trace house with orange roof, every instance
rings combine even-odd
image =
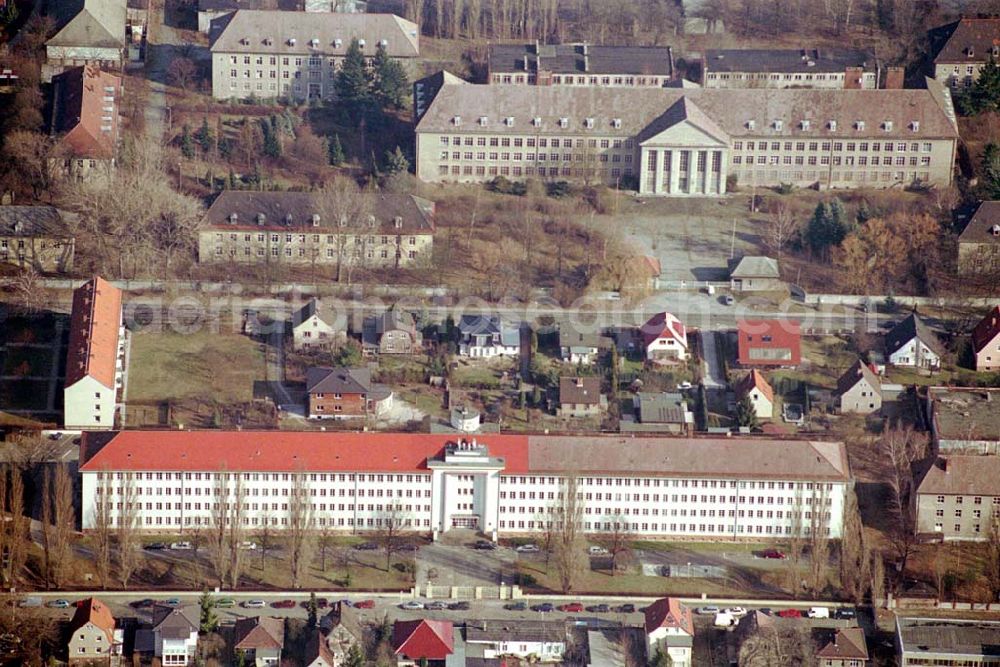
[[[688,355],[688,342],[686,328],[677,317],[666,311],[655,315],[644,324],[640,330],[647,359],[657,362],[670,361],[684,361]]]
[[[69,627],[69,637],[67,643],[67,653],[69,663],[88,661],[110,662],[112,655],[120,655],[123,639],[123,632],[121,628],[116,628],[116,620],[104,603],[96,598],[88,598],[79,602]]]
[[[94,64],[69,68],[53,78],[53,99],[50,132],[59,139],[54,156],[49,159],[49,168],[52,176],[69,176],[79,179],[85,179],[100,174],[106,174],[114,167],[119,139],[119,107],[122,89],[122,78],[104,71]]]
[[[446,660],[454,651],[454,625],[449,621],[422,619],[424,620],[396,621],[393,626],[392,647],[397,659],[397,664],[401,666],[417,664],[444,665]]]
[[[237,620],[233,629],[234,645],[234,651],[242,652],[246,666],[252,665],[256,667],[273,667],[279,664],[284,643],[285,635],[284,619],[276,617],[252,616]]]
[[[975,367],[977,371],[995,370],[1000,369],[1000,306],[995,306],[986,317],[977,324],[972,333],[973,352],[975,357]]]
[[[759,370],[753,369],[737,383],[735,390],[737,400],[741,400],[745,397],[749,397],[751,404],[754,408],[757,418],[769,420],[773,418],[774,402],[774,393],[773,389]]]
[[[656,600],[644,610],[644,628],[647,639],[648,655],[652,658],[658,652],[666,653],[670,659],[670,664],[676,667],[690,667],[692,663],[692,652],[695,630],[691,609],[675,598],[668,597]]]
[[[102,278],[96,277],[74,290],[64,392],[64,426],[68,429],[93,430],[108,430],[115,427],[119,391],[124,385],[126,356],[126,334],[122,319],[122,291]]]

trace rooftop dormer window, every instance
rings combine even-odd
[[[747,129],[752,130],[754,130],[756,125],[755,120],[748,120],[746,124]]]
[[[781,119],[777,119],[775,120],[774,120],[772,125],[774,130],[777,131],[781,131],[783,128],[783,122]]]
[[[594,125],[594,119],[592,118],[586,118],[585,121],[585,127],[588,129],[593,129]]]
[[[485,127],[488,125],[488,117],[484,116],[480,116],[478,121],[480,126]]]
[[[864,131],[865,129],[865,122],[861,120],[859,120],[854,123],[856,131]]]
[[[559,124],[560,128],[567,128],[569,123],[568,118],[564,117],[559,119]]]
[[[620,118],[616,118],[612,119],[612,127],[615,129],[620,129],[622,125],[622,122]]]
[[[810,120],[806,119],[800,122],[800,129],[804,131],[808,131],[810,129],[811,125],[811,124]]]
[[[532,121],[533,126],[536,127],[541,127],[542,123],[542,121],[541,117],[534,117]]]

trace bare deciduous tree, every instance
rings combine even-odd
[[[385,555],[386,559],[386,571],[390,571],[393,554],[397,553],[400,547],[402,534],[410,522],[409,516],[398,501],[389,501],[376,519],[376,529],[373,536],[373,541],[378,545]]]
[[[575,475],[569,474],[562,479],[561,489],[558,493],[553,554],[553,559],[560,587],[563,593],[569,593],[578,582],[580,576],[588,566],[585,550],[586,546],[582,531],[583,504],[578,487],[578,481]]]
[[[870,584],[869,588],[872,604],[876,608],[884,602],[885,596],[885,578],[884,561],[881,553],[874,549],[870,554],[870,564],[869,568],[870,576]]]
[[[175,57],[171,61],[168,67],[167,74],[168,81],[173,85],[185,90],[194,82],[197,74],[197,67],[192,59],[184,57]]]
[[[1000,599],[1000,508],[994,506],[989,517],[985,533],[986,537],[986,547],[984,561],[985,574],[991,593],[991,602]]]
[[[788,202],[783,199],[775,199],[770,202],[769,210],[770,216],[768,220],[767,233],[767,241],[776,254],[777,259],[781,259],[783,249],[791,240],[799,227],[799,222],[796,218]]]
[[[289,560],[293,587],[300,588],[302,584],[302,578],[309,560],[313,530],[313,523],[312,502],[306,473],[299,472],[293,475],[293,482],[288,507]]]
[[[234,473],[235,482],[227,516],[227,536],[229,551],[228,571],[231,589],[238,588],[240,576],[242,575],[244,550],[242,545],[245,533],[245,504],[247,491],[244,485],[243,475],[239,473]]]
[[[94,502],[93,526],[95,567],[102,589],[107,589],[111,572],[112,546],[114,534],[113,524],[114,518],[114,503],[112,499],[112,474],[106,470],[99,473],[99,484]]]
[[[627,568],[632,552],[630,543],[635,538],[630,529],[630,525],[627,517],[617,515],[612,517],[606,517],[603,524],[599,523],[601,530],[595,537],[595,542],[607,550],[611,558],[611,573],[614,577],[617,570]]]
[[[6,555],[5,559],[0,558],[0,579],[7,588],[13,587],[21,573],[25,564],[30,541],[29,528],[29,518],[25,515],[24,494],[24,487],[21,469],[15,465],[7,464],[0,467],[0,519],[3,524],[0,528],[0,554]]]
[[[814,596],[820,595],[825,587],[826,581],[826,570],[829,562],[830,538],[829,540],[831,514],[828,503],[830,498],[823,483],[816,483],[808,500],[809,514],[810,578],[810,586]]]
[[[852,489],[846,496],[839,562],[841,585],[846,595],[857,604],[862,604],[869,585],[869,571],[870,557],[855,493]]]
[[[881,456],[887,467],[886,482],[890,492],[887,510],[891,520],[888,536],[892,545],[897,565],[897,572],[894,581],[896,587],[905,575],[908,562],[916,546],[916,537],[912,503],[913,483],[913,464],[925,456],[927,449],[927,440],[925,435],[916,433],[912,427],[887,424],[879,440],[879,448]]]
[[[127,586],[139,564],[139,546],[138,533],[140,526],[139,503],[136,479],[133,473],[125,473],[121,495],[121,506],[116,524],[116,537],[118,578],[124,590]]]
[[[208,541],[212,566],[220,586],[224,586],[230,567],[230,555],[229,532],[227,524],[230,514],[228,507],[229,501],[229,479],[230,473],[224,470],[220,470],[214,476],[213,492],[214,496],[211,508]]]
[[[796,626],[770,626],[768,627],[759,627],[743,641],[739,653],[739,665],[749,667],[772,667],[778,665],[814,665],[814,649],[811,637],[807,628]]]

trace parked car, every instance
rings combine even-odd
[[[425,608],[425,605],[421,602],[415,600],[411,600],[400,604],[399,607],[405,610],[421,610]]]
[[[154,542],[146,545],[143,548],[147,550],[164,550],[168,547],[164,542]]]
[[[723,611],[716,614],[713,623],[715,627],[730,627],[736,624],[737,620],[734,616]]]
[[[610,552],[607,549],[601,546],[589,546],[588,549],[588,554],[592,556],[602,555],[606,555]]]
[[[808,610],[807,614],[809,618],[823,618],[827,619],[830,618],[830,609],[826,607],[812,607]]]
[[[840,608],[835,611],[834,616],[835,618],[845,620],[852,620],[857,617],[856,610],[849,608]]]
[[[677,389],[682,391],[691,389],[693,385],[690,381],[686,381],[682,382],[677,385]]]
[[[465,611],[470,609],[470,603],[465,601],[458,601],[460,602],[451,603],[446,607],[450,610],[456,610]]]
[[[479,540],[473,544],[473,548],[479,550],[494,550],[498,548],[497,544],[493,542],[486,540]]]
[[[727,306],[732,306],[735,301],[733,295],[723,295],[720,299],[721,303]]]
[[[567,603],[559,606],[559,610],[565,612],[580,612],[584,611],[584,605],[579,602],[573,602],[571,603]]]
[[[71,603],[67,600],[63,599],[55,599],[47,602],[45,606],[50,608],[54,608],[63,609],[71,607]]]
[[[240,543],[239,548],[245,550],[257,550],[258,546],[255,542],[249,541],[244,541]]]
[[[626,603],[616,607],[615,611],[619,613],[635,613],[636,609],[635,605],[631,603]]]
[[[419,550],[419,545],[412,543],[405,543],[398,546],[397,549],[400,552],[415,552]]]
[[[375,601],[371,599],[366,599],[355,602],[351,605],[355,608],[368,609],[374,608],[375,604]]]
[[[748,613],[747,609],[742,607],[730,607],[722,610],[722,612],[738,618],[744,616]]]
[[[536,545],[531,543],[518,546],[515,550],[519,553],[536,553],[540,552],[540,548]]]
[[[700,615],[714,615],[720,613],[720,607],[710,605],[697,608],[696,613]]]
[[[441,601],[435,601],[424,604],[424,609],[434,611],[447,609],[447,604]]]
[[[190,550],[193,548],[191,543],[187,541],[181,541],[179,542],[174,542],[170,544],[170,550]]]
[[[771,616],[773,612],[771,608],[758,608],[757,611],[767,616]]]
[[[555,611],[554,605],[550,603],[541,603],[543,604],[536,605],[532,607],[532,610],[538,612],[550,612]]]
[[[244,601],[242,605],[244,608],[253,609],[265,608],[266,604],[264,600],[254,599],[250,600]]]
[[[378,545],[374,543],[370,542],[364,542],[366,543],[361,543],[354,546],[354,549],[364,551],[371,551],[378,550]]]
[[[297,605],[294,600],[286,599],[284,600],[278,600],[271,603],[271,607],[276,609],[289,608],[293,608]]]
[[[43,604],[42,598],[38,597],[30,596],[23,599],[18,602],[17,606],[22,608],[37,607],[41,607]]]
[[[130,606],[137,609],[152,607],[156,601],[150,598],[146,598],[137,601],[133,601]]]
[[[317,609],[326,609],[329,605],[328,599],[323,597],[316,598]]]
[[[797,609],[785,609],[777,612],[776,615],[783,618],[802,618],[802,612]]]
[[[523,611],[527,610],[527,606],[525,602],[512,602],[504,605],[504,610],[515,611]]]
[[[588,606],[585,610],[591,613],[607,613],[610,611],[610,607],[606,604],[600,604],[596,605]]]
[[[228,598],[223,598],[215,601],[215,606],[219,608],[229,608],[235,606],[235,600]]]
[[[167,599],[163,601],[163,604],[168,606],[175,607],[181,604],[180,598],[173,597]]]
[[[777,549],[767,549],[761,552],[760,555],[761,558],[770,559],[786,559],[787,557],[785,553]]]

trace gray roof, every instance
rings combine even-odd
[[[345,368],[309,367],[306,373],[306,389],[308,393],[331,393],[354,394],[367,394],[372,390],[371,371],[367,368]]]
[[[639,418],[642,423],[651,424],[657,423],[670,424],[686,424],[687,403],[681,393],[655,392],[638,392],[634,400],[639,413]]]
[[[973,495],[1000,496],[1000,457],[996,456],[962,455],[938,456],[918,468],[918,479],[917,494]]]
[[[97,48],[123,48],[125,41],[126,6],[124,0],[52,0],[48,6],[48,12],[55,22],[55,31],[46,44],[52,46],[83,46]]]
[[[599,349],[610,348],[612,339],[597,332],[588,331],[584,332],[577,331],[572,323],[564,323],[559,325],[558,334],[560,347],[566,347],[570,348],[575,352],[584,352],[590,349]]]
[[[536,42],[523,44],[494,44],[490,46],[488,56],[488,68],[490,72],[535,72],[540,70],[560,74],[613,74],[673,76],[671,47],[633,46],[606,46],[572,43],[553,45],[541,45]]]
[[[310,299],[304,306],[293,313],[292,318],[292,324],[293,328],[299,325],[310,318],[318,312],[318,306],[319,304],[317,299]]]
[[[564,642],[566,638],[565,622],[560,621],[549,621],[498,619],[468,620],[465,625],[466,635],[466,642],[486,642],[509,641],[540,642]]]
[[[508,322],[497,316],[473,315],[463,315],[457,325],[458,329],[463,336],[476,335],[491,335],[499,333],[502,346],[514,346],[520,344],[520,331],[518,325]]]
[[[836,394],[842,395],[853,388],[863,379],[872,387],[877,394],[881,395],[881,381],[874,371],[860,359],[859,359],[846,371],[838,378]]]
[[[226,53],[300,54],[304,55],[345,56],[352,39],[366,40],[363,53],[373,55],[379,42],[385,39],[388,55],[399,58],[419,56],[419,36],[416,24],[392,14],[289,12],[270,10],[240,10],[225,19],[218,19],[212,23],[210,51]],[[313,39],[318,40],[317,47],[310,46]]]
[[[943,354],[943,349],[937,337],[918,315],[912,313],[894,327],[886,336],[885,341],[886,353],[891,355],[915,338],[919,339],[923,344],[939,355]]]
[[[911,657],[915,654],[952,654],[962,656],[1000,656],[1000,622],[994,621],[950,619],[936,618],[932,619],[897,617],[897,632],[902,650]]]
[[[411,312],[393,307],[389,310],[372,316],[366,316],[362,322],[362,344],[370,346],[377,346],[380,339],[386,332],[403,330],[408,333],[415,343],[419,333],[417,329],[414,317]]]
[[[313,216],[318,215],[318,228],[325,233],[339,229],[337,222],[323,217],[317,193],[309,192],[260,192],[227,190],[221,193],[207,210],[206,219],[208,225],[215,228],[290,231],[313,231]],[[378,229],[383,233],[422,234],[434,233],[434,202],[408,194],[378,193],[368,195],[371,213]],[[402,227],[395,227],[398,219]],[[258,222],[262,214],[263,218],[262,225]]]
[[[161,637],[171,639],[185,639],[190,636],[191,632],[198,630],[200,621],[199,611],[196,606],[174,607],[160,605],[155,607],[153,611],[153,628]]]
[[[74,215],[51,206],[41,205],[32,206],[12,205],[0,206],[0,235],[11,236],[22,236],[65,235],[64,219]]]
[[[780,274],[777,260],[773,258],[762,256],[744,256],[737,261],[731,270],[731,277],[740,279],[745,278],[779,278]]]
[[[825,73],[836,72],[843,73],[849,67],[859,67],[868,72],[876,72],[876,60],[874,54],[861,49],[709,49],[705,51],[704,65],[706,70],[713,72],[801,73]]]
[[[301,11],[302,4],[301,0],[198,0],[198,12],[232,12],[238,10],[268,10]]]
[[[959,237],[959,243],[993,244],[1000,245],[1000,201],[982,201]]]
[[[443,85],[416,127],[418,132],[448,133],[456,130],[455,117],[460,116],[461,133],[522,135],[529,132],[575,136],[590,131],[601,136],[636,137],[682,99],[689,99],[698,111],[686,106],[673,111],[676,116],[699,114],[698,120],[708,119],[729,137],[845,138],[868,139],[903,138],[958,138],[949,91],[930,79],[926,89],[874,90],[777,89],[670,89],[549,86]],[[838,132],[827,130],[830,119],[838,122]],[[594,118],[594,130],[585,129],[584,120]],[[801,120],[811,120],[807,130],[802,128]],[[541,128],[534,128],[533,119],[540,118]],[[885,129],[884,121],[892,121],[892,130]],[[565,128],[559,126],[561,118],[569,120]],[[781,129],[775,129],[775,120],[782,120]],[[510,127],[504,121],[508,116],[514,120]],[[858,121],[864,122],[863,131],[854,124]],[[480,125],[479,118],[487,118],[485,127]]]
[[[952,23],[937,27],[929,32],[932,53],[935,63],[941,64],[950,63],[979,63],[986,62],[1000,37],[1000,18],[964,18]]]
[[[989,441],[1000,441],[1000,389],[945,387],[931,387],[928,392],[932,407],[931,415],[938,438],[946,440]]]

